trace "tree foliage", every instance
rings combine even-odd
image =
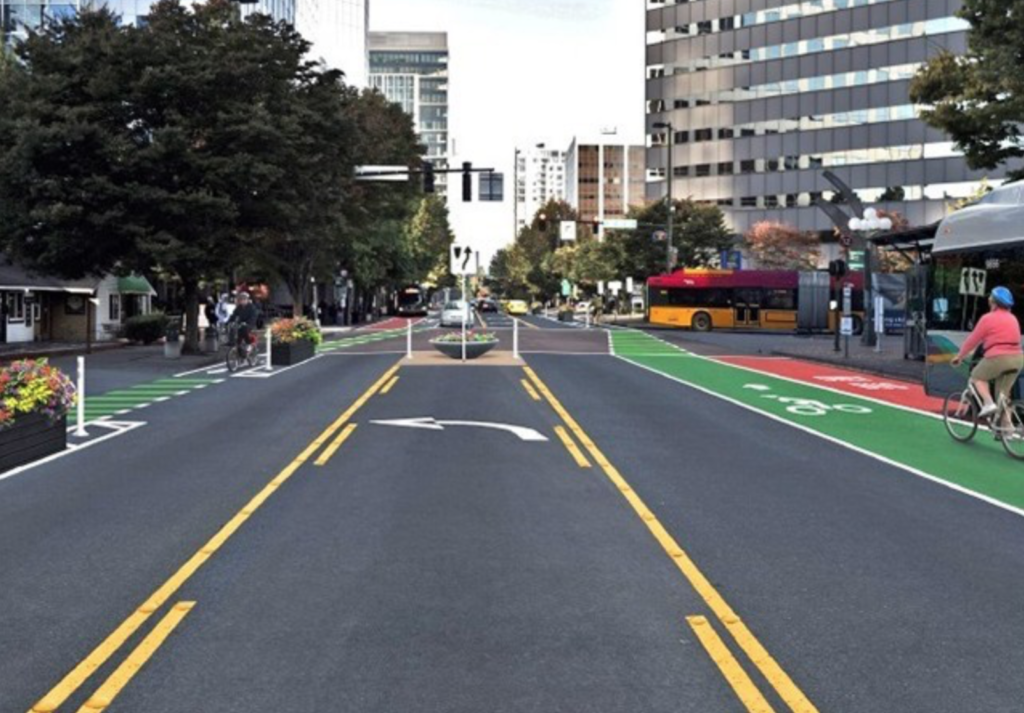
[[[113,271],[141,270],[173,275],[184,289],[187,311],[187,344],[197,345],[198,288],[202,280],[217,277],[247,263],[288,284],[299,310],[311,277],[327,277],[344,265],[366,286],[422,278],[436,266],[441,246],[450,240],[446,211],[420,204],[415,185],[356,183],[353,169],[360,164],[417,165],[422,152],[409,117],[379,94],[344,86],[341,73],[306,59],[310,46],[291,26],[257,13],[242,21],[230,0],[216,0],[187,7],[179,0],[162,0],[153,7],[145,27],[122,25],[107,9],[89,10],[48,24],[15,47],[17,61],[0,67],[0,247],[33,267],[70,278]],[[421,221],[406,226],[419,206]]]
[[[820,241],[816,233],[801,231],[793,226],[775,222],[761,221],[750,227],[744,236],[746,250],[756,261],[759,267],[768,270],[799,270],[816,269],[820,255]]]
[[[910,98],[915,103],[929,106],[920,113],[924,121],[948,134],[965,155],[969,166],[974,169],[993,169],[1007,162],[1024,156],[1020,121],[1024,113],[1024,76],[1020,71],[1024,58],[1024,0],[965,0],[956,14],[970,23],[967,53],[958,56],[946,51],[929,60],[919,71],[911,83]],[[1024,168],[1010,172],[1012,178],[1024,177]]]

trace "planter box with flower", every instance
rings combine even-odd
[[[495,347],[499,342],[495,335],[487,333],[468,332],[466,336],[465,354],[467,359],[475,359],[485,354]],[[461,331],[455,331],[433,339],[430,343],[440,352],[454,359],[461,359],[463,351]]]
[[[295,318],[276,321],[271,327],[272,351],[271,357],[273,366],[287,366],[300,363],[309,359],[315,355],[316,348],[322,341],[322,334],[312,321],[304,318]]]
[[[0,369],[0,473],[66,449],[66,415],[73,406],[76,398],[74,386],[69,378],[44,360],[14,361],[10,366]]]

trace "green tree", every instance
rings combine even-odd
[[[442,199],[434,195],[427,195],[420,199],[417,210],[408,223],[406,229],[406,237],[412,258],[412,272],[409,281],[419,283],[429,279],[436,281],[443,279],[448,272],[449,249],[454,239],[449,220],[448,208]]]
[[[1024,0],[965,0],[956,14],[970,23],[967,52],[960,56],[944,51],[927,62],[910,83],[910,101],[929,107],[921,111],[921,118],[928,124],[945,132],[965,154],[968,165],[973,169],[993,169],[1007,162],[1024,156],[1020,121],[1024,113],[1024,76],[1020,71],[1024,41]],[[1008,174],[1013,178],[1024,177],[1024,169],[1017,169]]]

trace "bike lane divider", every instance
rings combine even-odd
[[[1020,515],[1024,515],[1024,468],[1006,455],[1000,444],[982,433],[969,446],[953,442],[936,416],[854,393],[838,393],[834,388],[814,385],[764,372],[754,374],[744,367],[691,354],[685,359],[650,354],[646,345],[634,335],[630,340],[619,342],[617,331],[613,336],[617,358],[707,394],[724,400],[914,474]]]
[[[287,465],[164,582],[132,612],[101,642],[51,689],[30,708],[28,713],[53,713],[120,650],[123,645],[192,578],[259,509],[282,486],[305,464],[350,420],[352,416],[392,378],[401,366],[399,362],[391,367]]]

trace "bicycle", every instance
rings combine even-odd
[[[230,325],[229,330],[229,342],[231,346],[228,350],[226,358],[226,365],[230,373],[235,373],[240,367],[244,363],[250,367],[255,367],[257,363],[258,352],[257,347],[257,338],[254,332],[250,331],[245,340],[245,344],[241,346],[238,336],[238,325]]]
[[[967,388],[951,393],[945,398],[943,408],[943,420],[947,431],[954,440],[963,443],[970,442],[976,434],[982,419],[979,415],[981,408],[982,400],[972,382],[968,380]],[[998,409],[986,418],[988,422],[988,428],[1002,444],[1008,455],[1019,460],[1024,460],[1024,402],[1009,399],[1003,394],[999,394],[996,404]],[[1015,374],[1016,370],[1006,372],[1000,376]]]

